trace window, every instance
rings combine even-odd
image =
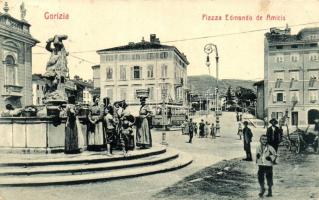
[[[318,81],[318,76],[319,72],[318,74],[319,71],[313,70],[315,71],[309,71],[309,79],[317,79]]]
[[[17,82],[17,66],[16,68],[14,57],[10,55],[8,55],[5,60],[6,66],[6,84],[9,85],[18,85]]]
[[[291,124],[294,125],[298,125],[298,112],[291,112]]]
[[[299,91],[291,91],[290,94],[290,101],[293,102],[299,101]]]
[[[284,72],[276,72],[275,74],[276,80],[284,80]]]
[[[284,56],[282,55],[276,55],[275,57],[275,61],[276,63],[280,63],[284,62]]]
[[[38,83],[36,87],[37,89],[38,90],[39,90],[39,86]]]
[[[316,90],[310,90],[309,93],[309,99],[310,103],[315,103],[318,99],[318,91]]]
[[[318,35],[314,34],[313,35],[309,35],[308,38],[310,40],[314,40],[318,39]]]
[[[146,58],[147,60],[151,60],[156,58],[156,53],[147,53],[147,57]]]
[[[120,80],[126,80],[126,66],[122,65],[120,67]]]
[[[106,79],[109,80],[113,79],[113,69],[111,67],[107,67],[106,70]]]
[[[162,65],[161,68],[161,77],[163,78],[167,78],[167,65]]]
[[[113,101],[113,88],[108,88],[107,91],[107,97],[109,97],[110,101]]]
[[[286,96],[284,92],[275,92],[273,96],[273,101],[274,103],[279,102],[286,102]]]
[[[114,56],[112,55],[106,55],[105,57],[105,61],[108,62],[109,61],[113,61],[114,60]]]
[[[310,47],[318,47],[318,44],[317,43],[314,43],[310,44]]]
[[[291,80],[295,80],[295,81],[299,80],[299,71],[292,71],[291,70],[290,75]]]
[[[291,48],[298,48],[298,45],[291,45]]]
[[[132,56],[132,60],[140,60],[141,58],[140,54],[133,54]]]
[[[141,79],[142,75],[142,68],[139,66],[134,66],[132,70],[133,70],[132,74],[132,78],[135,79]]]
[[[153,78],[154,77],[153,70],[153,65],[149,65],[147,68],[147,78]]]
[[[125,100],[127,97],[127,89],[125,88],[120,88],[120,100]]]
[[[283,112],[272,112],[271,114],[271,118],[273,118],[277,119],[277,120],[282,118],[283,116]]]
[[[298,62],[299,60],[299,54],[292,54],[290,57],[292,62]]]
[[[277,44],[276,49],[283,49],[283,46],[282,45],[278,45]]]
[[[309,56],[309,60],[312,61],[318,61],[318,56],[319,58],[318,53],[310,53]]]
[[[160,58],[163,59],[167,59],[168,57],[168,52],[161,52],[160,54]]]
[[[37,97],[37,105],[38,105],[42,104],[40,102],[40,97]]]
[[[149,98],[150,100],[154,100],[154,88],[155,87],[152,86],[148,87],[149,91]]]
[[[129,60],[130,59],[130,55],[126,54],[121,54],[120,56],[119,54],[119,59],[120,61]]]

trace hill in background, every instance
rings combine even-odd
[[[193,93],[198,94],[205,94],[207,90],[208,91],[213,92],[215,87],[216,87],[216,78],[208,75],[199,75],[197,76],[188,76],[188,83],[190,88]],[[219,89],[220,93],[226,93],[227,90],[230,85],[232,89],[235,89],[240,86],[246,88],[251,89],[255,91],[255,89],[253,85],[256,81],[249,80],[229,79],[222,79],[218,81]]]

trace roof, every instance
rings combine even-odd
[[[130,43],[127,45],[110,48],[102,49],[97,51],[97,53],[107,52],[118,51],[122,51],[139,50],[158,49],[167,49],[174,50],[182,59],[186,64],[190,64],[189,63],[185,55],[180,52],[175,46],[163,45],[159,43],[155,42],[151,42],[143,41],[142,42],[134,43]]]
[[[100,65],[93,65],[91,68],[93,69],[100,68]]]
[[[32,81],[34,81],[43,80],[43,76],[40,74],[32,74]]]
[[[98,49],[97,53],[103,52],[114,51],[131,50],[137,50],[154,49],[172,49],[176,47],[172,46],[164,45],[157,43],[153,43],[145,41],[141,42],[135,43],[131,43],[127,45],[110,48],[99,50]]]
[[[25,20],[20,20],[13,17],[10,14],[6,13],[0,13],[0,19],[3,18],[7,18],[19,24],[23,24],[27,26],[28,28],[29,29],[31,25]],[[36,43],[40,43],[40,41],[32,37],[31,33],[30,35],[30,30],[28,30],[27,34],[29,39],[31,39],[36,45]],[[24,34],[27,32],[23,32]],[[21,31],[20,28],[19,30]],[[18,31],[17,33],[19,33]]]
[[[255,86],[260,86],[264,85],[264,80],[262,80],[257,82],[256,82],[252,85]]]

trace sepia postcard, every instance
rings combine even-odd
[[[94,0],[0,0],[0,200],[100,200],[104,199],[179,200],[248,200],[252,199],[299,200],[319,199],[319,11],[319,0],[255,0]]]

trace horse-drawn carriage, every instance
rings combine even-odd
[[[308,152],[312,152],[319,153],[319,149],[318,147],[319,143],[318,136],[318,131],[315,131],[308,126],[305,130],[298,128],[294,131],[291,133],[289,133],[289,129],[287,127],[287,135],[283,136],[282,143],[285,146],[290,150],[299,153],[307,151]]]

